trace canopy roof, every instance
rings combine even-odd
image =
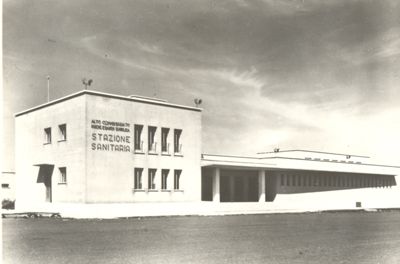
[[[278,170],[302,170],[325,171],[335,172],[358,173],[369,174],[392,175],[400,175],[400,166],[381,165],[368,163],[364,163],[352,161],[323,159],[312,159],[277,156],[267,157],[263,156],[259,157],[246,157],[221,155],[203,154],[201,163],[203,167],[220,167],[244,169],[255,169]]]

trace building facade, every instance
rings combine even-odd
[[[201,109],[171,104],[163,101],[134,96],[125,97],[89,91],[83,91],[26,111],[16,114],[16,136],[17,204],[25,207],[31,204],[46,202],[59,203],[109,203],[198,201],[201,195],[200,189],[201,117]]]
[[[202,158],[202,200],[222,202],[257,202],[268,203],[277,208],[313,208],[326,209],[331,207],[337,209],[341,208],[374,207],[399,207],[400,190],[397,184],[399,167],[372,164],[369,157],[353,155],[333,153],[299,150],[281,151],[277,150],[273,152],[261,153],[253,157],[247,157],[212,155],[204,154]]]
[[[399,167],[373,164],[368,157],[353,155],[299,150],[266,152],[250,157],[227,156],[202,154],[201,145],[201,108],[173,104],[158,99],[135,96],[122,96],[85,90],[16,114],[16,206],[22,208],[28,208],[42,203],[63,204],[123,204],[171,202],[189,203],[196,202],[230,203],[251,202],[265,204],[273,209],[302,207],[320,202],[320,208],[348,208],[365,206],[388,207],[399,206],[400,191],[397,182]]]

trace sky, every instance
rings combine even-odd
[[[3,140],[4,170],[14,170],[14,113],[47,102],[47,75],[50,75],[50,99],[56,99],[84,89],[80,79],[84,77],[93,79],[92,90],[123,95],[135,94],[162,98],[174,103],[194,106],[193,98],[201,98],[203,111],[203,153],[238,155],[251,155],[261,151],[270,151],[277,147],[281,149],[301,149],[367,155],[390,164],[400,165],[400,1],[362,1],[340,0],[330,1],[302,0],[279,1],[265,0],[207,1],[159,0],[128,1],[78,0],[61,1],[43,0],[3,0]]]

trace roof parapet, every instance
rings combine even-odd
[[[328,152],[318,151],[296,149],[294,150],[280,150],[279,148],[275,148],[274,151],[266,152],[258,152],[257,155],[264,155],[268,157],[270,156],[274,156],[278,155],[282,153],[286,153],[283,155],[287,155],[292,153],[294,154],[295,153],[298,155],[296,155],[297,157],[300,153],[304,153],[304,155],[311,154],[331,155],[339,156],[343,156],[347,159],[354,158],[370,158],[369,156],[365,156],[349,154],[339,153]]]
[[[167,102],[167,100],[157,98],[153,97],[150,97],[138,95],[131,95],[127,96],[130,98],[134,98],[143,99],[155,101],[162,102]]]
[[[151,104],[182,109],[200,112],[203,110],[200,108],[189,106],[172,103],[170,103],[164,100],[155,98],[148,97],[134,96],[133,97],[129,96],[125,96],[107,93],[90,90],[81,90],[81,91],[59,98],[39,105],[16,113],[13,115],[16,117],[47,107],[82,95],[92,95],[106,97],[123,100],[145,103]]]

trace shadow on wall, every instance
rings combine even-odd
[[[268,202],[273,202],[277,194],[284,194],[305,193],[329,191],[354,189],[369,188],[388,188],[396,185],[395,177],[388,175],[360,174],[352,173],[327,172],[319,171],[284,170],[278,171],[266,171],[265,186],[265,200]],[[258,174],[258,170],[246,170],[220,169],[220,202],[253,202],[258,201],[260,192]],[[202,201],[212,201],[213,195],[212,180],[214,168],[202,168]]]
[[[277,191],[277,193],[287,194],[294,193],[303,193],[340,190],[370,188],[386,188],[396,186],[395,176],[386,175],[366,174],[330,172],[308,171],[275,171],[271,173],[279,180]]]
[[[258,172],[253,170],[220,170],[220,187],[219,191],[220,195],[220,202],[253,202],[258,201],[258,191],[259,187],[258,180]],[[212,182],[213,174],[213,169],[202,168],[202,201],[213,201],[213,180]]]

